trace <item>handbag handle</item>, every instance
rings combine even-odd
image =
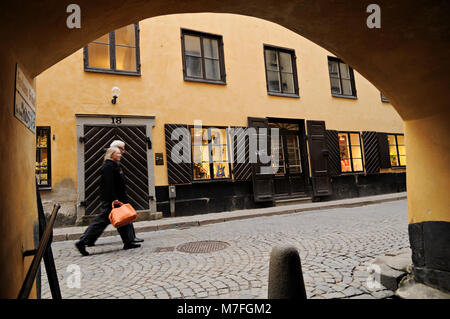
[[[115,204],[113,203],[115,203],[121,206],[124,205],[123,203],[117,200],[115,201],[113,201],[112,204],[112,209],[116,208],[114,206]]]

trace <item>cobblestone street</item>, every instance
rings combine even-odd
[[[366,285],[368,274],[365,270],[370,261],[379,256],[409,247],[407,200],[396,201],[351,208],[341,208],[297,213],[232,221],[196,227],[156,231],[137,234],[145,241],[140,248],[124,251],[119,236],[105,237],[99,239],[96,246],[87,248],[91,255],[83,258],[74,247],[74,241],[54,242],[52,246],[63,298],[153,298],[267,298],[269,260],[272,247],[279,245],[293,245],[299,250],[308,298],[389,298],[393,293],[382,288],[375,291],[368,289]],[[180,245],[190,242],[207,240],[225,242],[224,249],[208,253],[189,253],[180,251]],[[44,267],[42,263],[42,298],[51,298]],[[81,272],[80,286],[76,287],[74,271],[78,265]]]

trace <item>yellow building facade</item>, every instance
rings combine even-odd
[[[36,80],[37,96],[36,126],[39,130],[37,142],[37,174],[41,182],[41,194],[46,204],[59,200],[63,205],[60,215],[60,224],[84,224],[95,211],[96,182],[96,173],[105,148],[115,138],[123,139],[128,144],[130,169],[125,170],[133,198],[143,213],[161,211],[164,216],[170,216],[169,185],[176,185],[175,214],[180,215],[274,205],[278,201],[301,199],[321,200],[386,193],[405,190],[405,172],[406,160],[403,122],[388,100],[383,100],[379,90],[342,60],[312,42],[285,28],[265,20],[237,15],[204,13],[162,16],[140,21],[137,28],[132,25],[100,38],[43,72]],[[254,165],[248,165],[248,155],[241,168],[230,160],[234,152],[229,130],[238,127],[264,127],[284,132],[279,139],[278,172],[260,180]],[[198,163],[175,164],[170,152],[179,140],[170,142],[171,134],[175,128],[183,128],[189,135],[190,160]],[[195,127],[201,121],[203,139],[195,141]],[[223,133],[217,146],[211,126]],[[218,159],[208,153],[222,148],[225,154]],[[113,87],[121,89],[113,104]],[[326,165],[325,169],[317,163],[317,155]],[[369,154],[369,148],[376,150],[376,157]],[[314,156],[317,146],[321,153]],[[127,165],[127,153],[122,164]]]

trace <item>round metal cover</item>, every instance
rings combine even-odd
[[[176,248],[179,251],[189,253],[208,253],[217,251],[222,250],[230,246],[228,243],[220,241],[213,241],[209,240],[207,241],[203,241],[189,242],[181,245]]]

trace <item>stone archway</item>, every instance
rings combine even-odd
[[[99,36],[124,25],[146,18],[166,14],[204,12],[229,13],[248,15],[277,23],[307,38],[342,58],[376,86],[387,96],[405,122],[408,158],[408,174],[407,178],[410,232],[412,236],[414,262],[417,269],[435,270],[449,283],[449,257],[439,250],[449,243],[448,235],[427,237],[428,231],[448,233],[450,218],[448,192],[450,180],[448,170],[450,144],[448,122],[450,113],[448,107],[450,80],[448,73],[450,66],[448,55],[450,51],[450,22],[448,18],[450,3],[444,0],[431,2],[422,0],[412,2],[405,0],[392,1],[386,0],[376,1],[381,9],[381,29],[369,29],[366,23],[368,1],[286,0],[256,0],[240,1],[200,0],[186,1],[106,0],[98,1],[80,0],[76,2],[81,7],[81,29],[69,29],[66,24],[68,5],[74,1],[49,0],[42,6],[38,1],[4,1],[1,6],[2,35],[0,59],[2,86],[0,90],[0,143],[4,148],[0,155],[2,166],[0,170],[0,195],[7,200],[0,218],[0,227],[4,233],[0,251],[2,261],[0,297],[15,297],[28,265],[22,258],[22,251],[30,248],[33,242],[33,223],[36,218],[34,183],[34,135],[14,120],[12,112],[15,66],[18,62],[28,74],[32,78]]]

